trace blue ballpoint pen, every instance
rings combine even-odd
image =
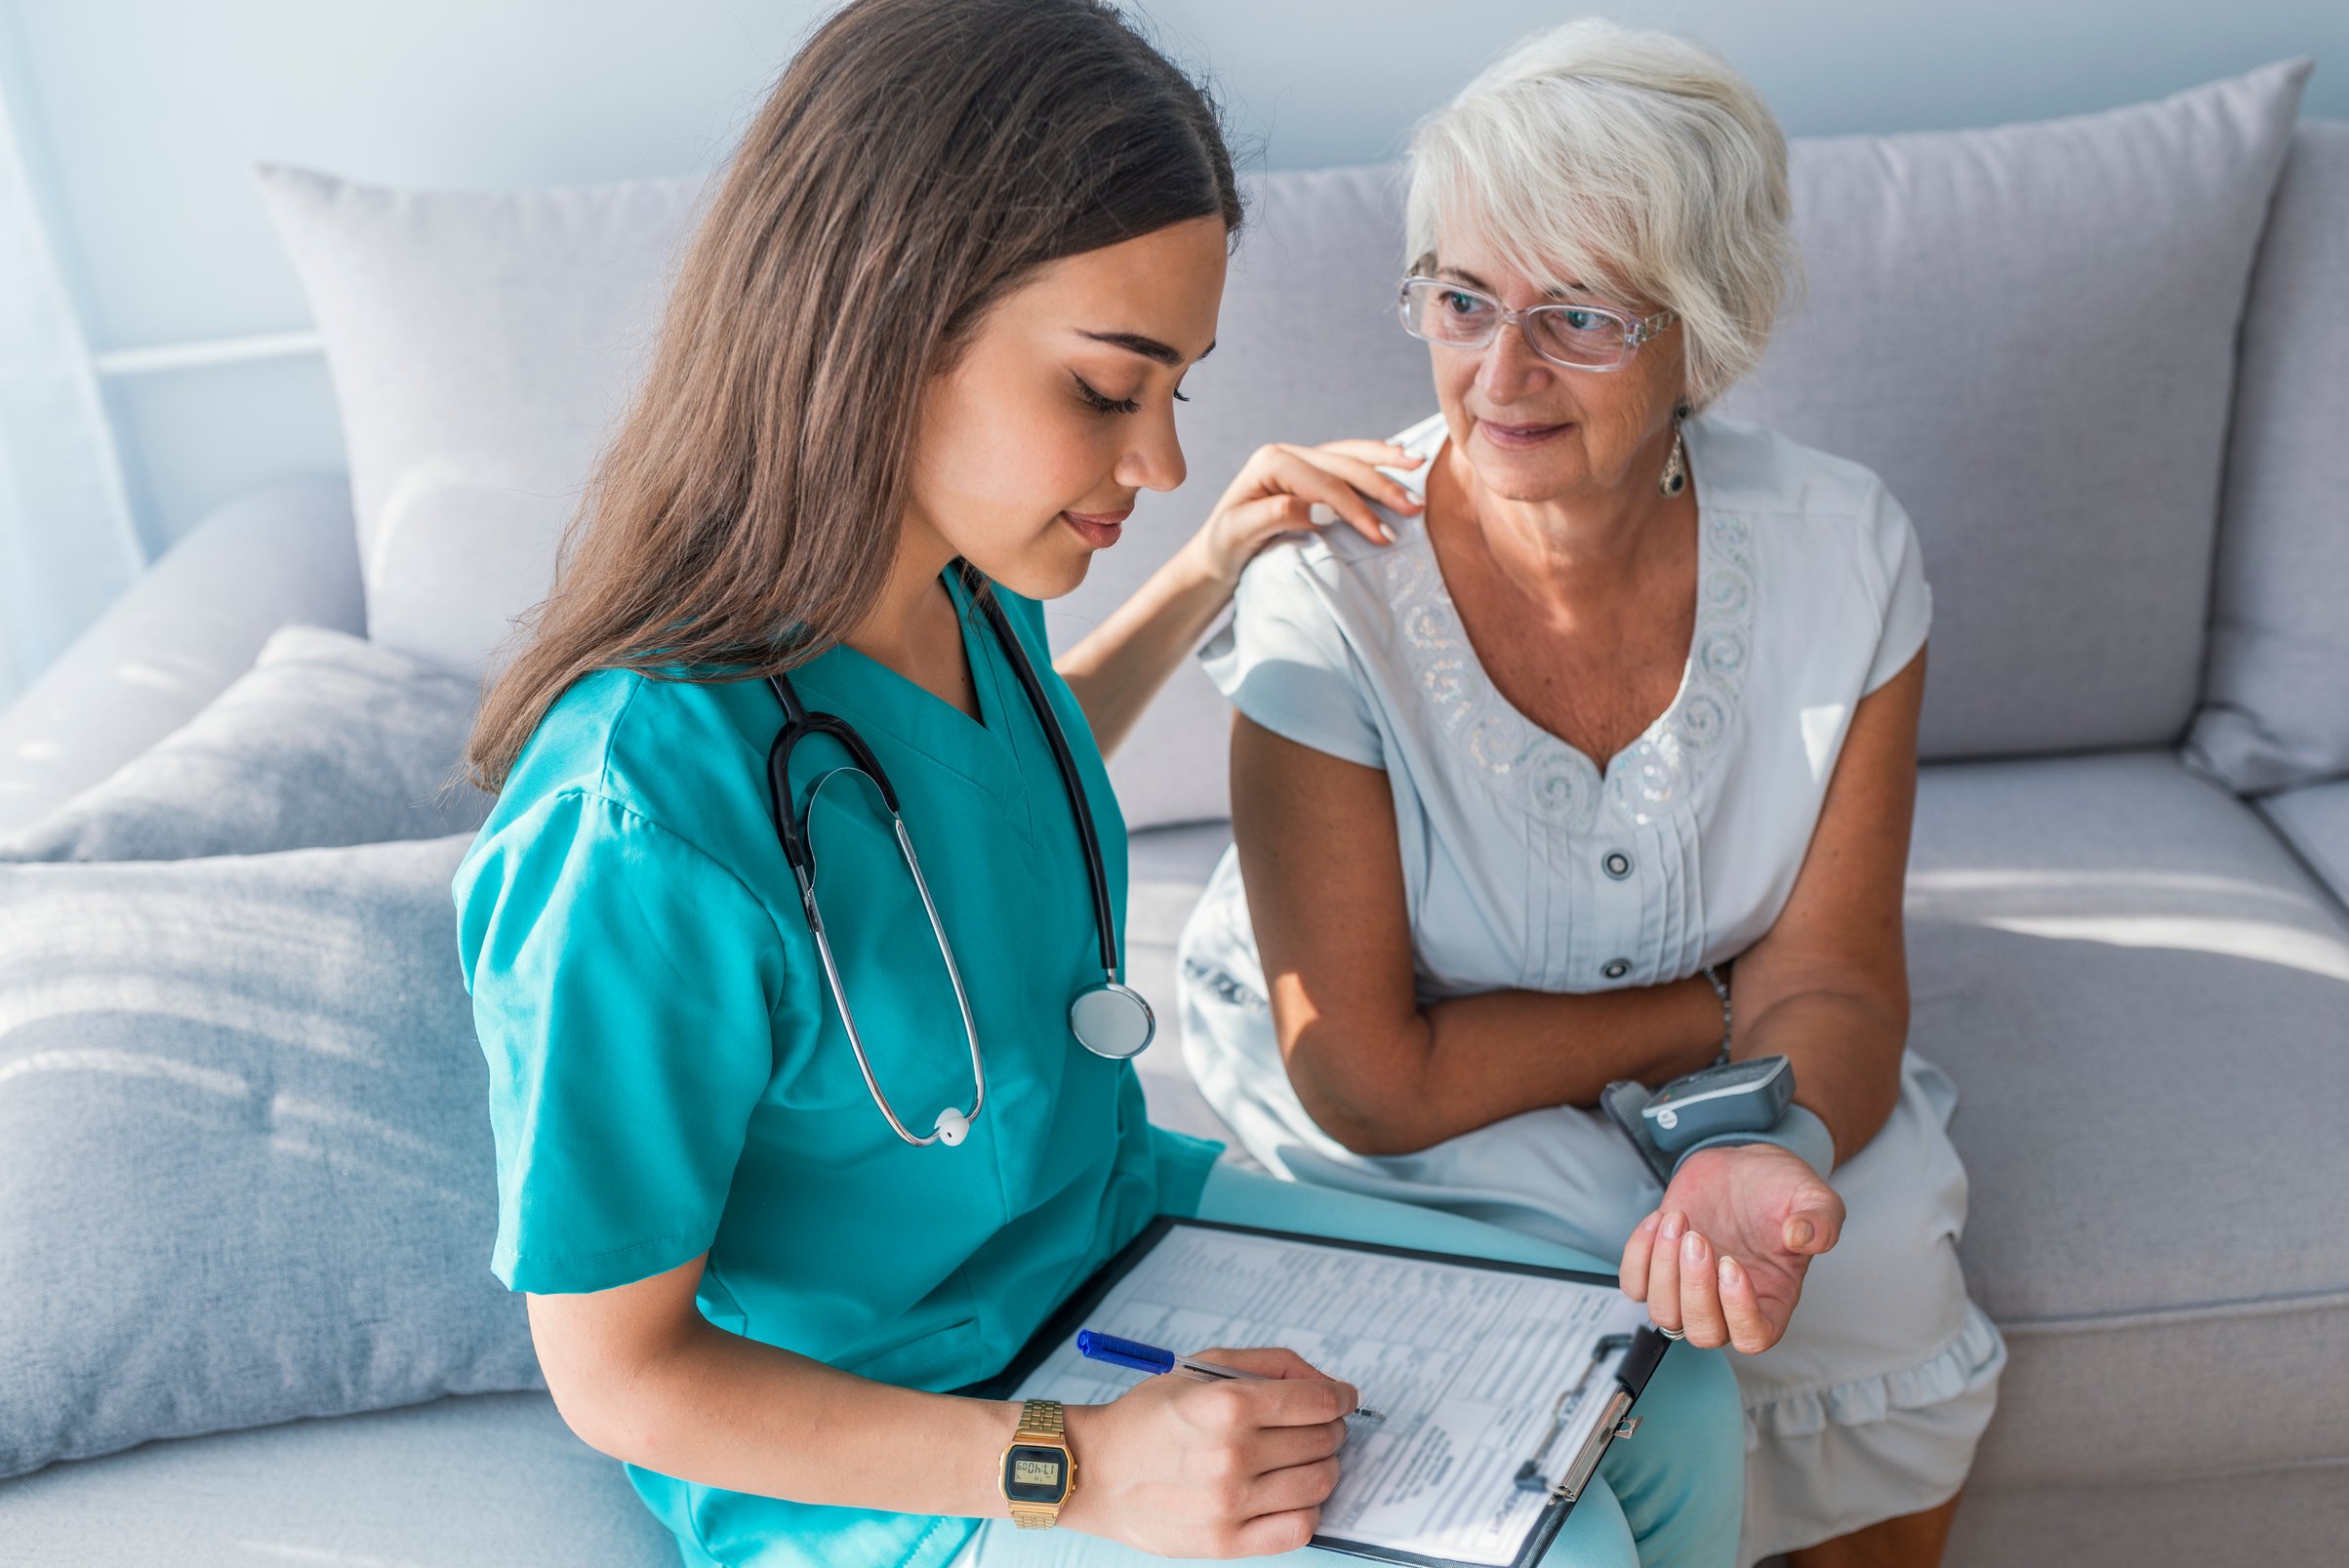
[[[1075,1346],[1084,1357],[1151,1374],[1183,1376],[1195,1381],[1272,1381],[1261,1375],[1201,1360],[1089,1329],[1078,1332]],[[1386,1420],[1382,1413],[1359,1406],[1347,1419],[1378,1424]]]

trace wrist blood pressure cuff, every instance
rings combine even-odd
[[[1702,1148],[1764,1142],[1790,1149],[1808,1164],[1825,1180],[1835,1164],[1833,1137],[1823,1120],[1802,1106],[1788,1104],[1775,1122],[1765,1128],[1722,1132],[1700,1140],[1676,1154],[1658,1146],[1641,1112],[1653,1097],[1645,1086],[1632,1079],[1611,1082],[1601,1096],[1601,1107],[1633,1145],[1660,1186],[1667,1186],[1679,1162]]]

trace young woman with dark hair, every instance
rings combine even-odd
[[[1074,588],[1143,490],[1182,481],[1173,409],[1185,371],[1209,351],[1240,196],[1210,101],[1101,0],[860,0],[828,20],[789,67],[724,175],[681,268],[649,376],[592,480],[559,581],[484,704],[470,762],[501,800],[456,878],[462,955],[489,1070],[501,1203],[495,1271],[522,1293],[553,1399],[583,1439],[619,1459],[690,1565],[1015,1563],[1041,1542],[1085,1564],[1130,1553],[1249,1557],[1303,1548],[1334,1484],[1354,1391],[1282,1349],[1217,1351],[1269,1382],[1214,1386],[1153,1378],[1113,1403],[1057,1412],[1078,1484],[1028,1517],[1100,1540],[1011,1534],[999,1457],[1033,1410],[942,1392],[992,1376],[1076,1284],[1162,1211],[1496,1250],[1484,1226],[1216,1170],[1214,1146],[1150,1127],[1129,1056],[1152,1026],[1117,972],[1125,838],[1101,759],[1227,601],[1244,561],[1321,501],[1375,538],[1383,443],[1266,451],[1165,569],[1055,666],[1036,603]],[[1727,1562],[1739,1497],[1736,1402],[1717,1357],[1676,1349],[1641,1403],[1657,1436],[1619,1446],[1550,1560]]]

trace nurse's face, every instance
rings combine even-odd
[[[1140,490],[1172,490],[1186,475],[1173,419],[1178,388],[1188,368],[1212,348],[1226,269],[1227,232],[1220,218],[1192,220],[1049,264],[991,310],[957,364],[927,388],[913,468],[910,527],[927,529],[1007,589],[1039,600],[1064,595],[1082,583],[1094,553],[1115,543]]]

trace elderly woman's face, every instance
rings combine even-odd
[[[1682,335],[1677,324],[1640,346],[1628,361],[1613,370],[1567,369],[1540,356],[1514,324],[1479,350],[1431,344],[1434,380],[1457,458],[1469,464],[1482,488],[1505,499],[1530,503],[1594,499],[1627,485],[1654,486],[1670,448],[1673,410],[1684,392]],[[1551,293],[1512,270],[1472,235],[1438,253],[1436,274],[1496,298],[1513,310],[1552,302],[1602,304],[1637,317],[1654,312],[1653,303],[1578,290]]]

